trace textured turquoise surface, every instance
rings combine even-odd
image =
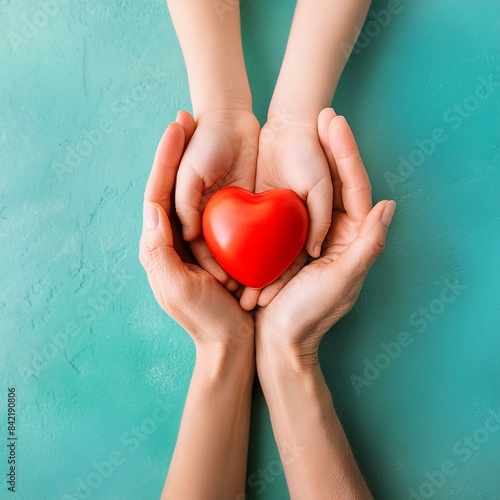
[[[163,0],[120,1],[0,0],[0,358],[0,497],[36,500],[79,498],[144,500],[158,498],[169,465],[194,360],[193,346],[188,336],[157,307],[137,258],[143,190],[158,139],[179,108],[191,107],[181,52]],[[392,197],[399,203],[385,253],[373,267],[355,309],[329,333],[322,344],[321,361],[339,413],[363,471],[377,499],[500,499],[500,431],[492,416],[500,410],[500,265],[499,142],[500,80],[498,44],[500,5],[499,1],[403,1],[389,21],[382,10],[399,2],[375,1],[372,16],[342,78],[333,106],[351,122],[372,180],[375,200]],[[292,1],[247,0],[242,7],[245,48],[258,118],[263,120],[282,56],[294,5]],[[263,396],[255,387],[247,498],[280,500],[288,496]],[[15,386],[17,395],[17,495],[7,493],[6,388]]]

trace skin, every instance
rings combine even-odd
[[[333,188],[327,159],[320,142],[317,130],[317,118],[321,110],[330,105],[349,54],[348,45],[354,38],[356,26],[362,26],[370,5],[370,0],[298,0],[285,54],[268,112],[268,119],[261,130],[256,175],[256,192],[283,187],[293,190],[306,202],[310,217],[310,229],[306,244],[307,254],[317,258],[331,222]],[[262,306],[269,304],[283,286],[300,270],[308,255],[304,252],[290,269],[278,280],[261,291],[246,289],[241,299],[242,306],[250,311],[257,303]]]
[[[241,38],[239,3],[228,9],[216,9],[213,0],[167,0],[169,10],[180,43],[186,65],[196,126],[196,130],[181,161],[175,192],[177,214],[182,224],[182,233],[185,240],[191,242],[191,248],[199,263],[230,290],[234,291],[239,286],[219,265],[208,250],[201,233],[201,215],[206,202],[215,192],[224,187],[234,185],[253,191],[255,186],[255,174],[258,142],[260,126],[252,111],[251,94],[244,62]]]
[[[249,425],[251,389],[255,366],[269,407],[273,429],[284,467],[291,498],[306,498],[350,500],[372,498],[358,468],[333,406],[332,399],[318,363],[318,345],[325,332],[352,308],[367,272],[384,247],[388,227],[395,209],[395,202],[381,201],[372,208],[370,184],[350,129],[344,118],[336,116],[332,109],[324,109],[318,117],[317,127],[321,145],[328,162],[330,175],[339,181],[332,203],[332,221],[319,258],[311,262],[283,287],[269,305],[257,308],[253,315],[242,308],[235,297],[210,274],[197,265],[181,237],[172,203],[172,192],[184,149],[195,132],[195,122],[187,112],[180,112],[177,123],[169,125],[159,144],[145,194],[143,231],[140,244],[140,260],[147,273],[151,287],[160,306],[190,334],[196,346],[196,363],[187,398],[177,442],[162,497],[179,500],[195,498],[218,499],[242,498],[244,492]]]
[[[182,224],[184,240],[191,242],[191,248],[199,263],[232,292],[239,286],[219,265],[208,250],[201,233],[201,215],[209,197],[224,186],[235,185],[257,192],[280,187],[292,189],[306,202],[310,216],[310,229],[305,250],[316,258],[330,226],[332,187],[327,160],[321,147],[316,128],[318,112],[331,103],[335,89],[348,57],[357,26],[362,26],[370,4],[370,0],[298,0],[284,59],[268,113],[268,119],[262,130],[252,112],[251,94],[244,62],[241,38],[239,2],[233,0],[218,2],[211,0],[166,0],[185,59],[194,114],[197,124],[196,132],[181,162],[176,189],[176,209]],[[304,251],[281,278],[263,290],[239,289],[241,306],[250,311],[258,304],[264,307],[300,269],[308,255]]]
[[[196,362],[185,406],[176,446],[162,498],[179,499],[205,498],[209,499],[234,498],[244,488],[247,456],[251,392],[255,369],[254,340],[254,324],[252,315],[241,308],[237,300],[210,274],[195,264],[181,237],[173,206],[172,192],[184,147],[194,130],[194,120],[185,112],[178,116],[179,123],[170,124],[160,142],[144,196],[144,225],[140,245],[140,258],[157,301],[164,310],[189,332],[196,347]]]
[[[306,266],[285,285],[269,305],[256,309],[256,356],[259,378],[269,409],[275,437],[281,456],[291,498],[340,499],[368,499],[372,497],[362,477],[334,409],[333,402],[318,361],[318,346],[325,332],[351,309],[358,296],[364,279],[370,267],[384,248],[387,231],[395,208],[394,202],[382,201],[372,208],[370,183],[351,132],[344,117],[336,117],[332,109],[325,109],[319,116],[318,125],[319,137],[328,162],[331,176],[339,181],[332,205],[332,222],[325,240],[320,257]],[[291,442],[298,451],[292,458],[286,454]]]

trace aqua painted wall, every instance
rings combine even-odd
[[[143,190],[158,139],[179,108],[191,108],[181,53],[163,0],[120,1],[0,0],[0,477],[0,497],[33,500],[80,498],[143,500],[159,498],[175,440],[195,356],[189,336],[157,307],[137,258]],[[339,413],[363,471],[377,499],[500,499],[500,416],[500,256],[499,151],[500,113],[499,1],[411,0],[373,2],[373,12],[342,78],[333,106],[351,122],[372,180],[375,200],[393,197],[399,205],[384,254],[372,269],[355,309],[329,333],[322,344],[321,361]],[[279,67],[295,2],[246,0],[242,8],[245,48],[257,115],[263,121]],[[257,386],[254,394],[247,495],[249,499],[278,500],[288,496],[263,397]],[[17,495],[7,492],[7,392],[13,386],[16,393]],[[383,12],[392,7],[391,19]]]

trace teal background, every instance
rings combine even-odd
[[[183,59],[163,0],[58,2],[0,0],[0,413],[7,407],[7,387],[17,388],[18,486],[16,495],[8,494],[4,478],[0,485],[0,498],[39,499],[158,499],[174,446],[194,359],[192,340],[156,305],[137,257],[143,190],[159,137],[180,108],[191,108]],[[393,197],[399,204],[385,251],[368,276],[356,308],[329,332],[321,346],[321,361],[339,413],[361,467],[377,499],[409,499],[412,489],[425,499],[500,499],[500,432],[492,428],[491,411],[500,411],[500,308],[500,234],[499,174],[500,90],[498,83],[480,103],[472,98],[482,78],[500,82],[499,55],[500,1],[413,0],[401,2],[400,11],[383,27],[365,25],[364,32],[371,33],[349,61],[333,103],[352,125],[372,180],[374,200]],[[295,2],[246,0],[242,7],[245,50],[257,116],[263,122],[284,49]],[[249,499],[286,499],[288,495],[261,390],[254,391],[247,494]],[[444,130],[429,155],[412,154],[418,166],[398,172],[398,166],[438,129]],[[5,412],[0,420],[0,477],[7,473]],[[426,475],[444,467],[454,471],[431,484]],[[405,331],[408,345],[397,349],[392,343]],[[384,357],[381,343],[392,346],[395,359]],[[387,8],[387,0],[371,4],[375,13]],[[92,490],[79,489],[82,480],[91,482]],[[96,469],[111,457],[115,466]],[[459,285],[458,296],[448,290]]]

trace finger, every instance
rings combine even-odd
[[[187,111],[182,110],[177,113],[176,122],[180,124],[183,128],[185,133],[185,147],[186,147],[195,131],[196,125],[195,121],[192,115]]]
[[[171,196],[177,172],[181,159],[184,147],[185,136],[183,127],[177,123],[173,122],[168,126],[161,139],[156,151],[151,172],[145,189],[144,200],[147,202],[158,203],[169,217],[170,214]]]
[[[227,289],[232,292],[237,290],[240,284],[230,276],[220,265],[210,251],[204,239],[200,237],[190,243],[191,250],[196,259],[197,263],[208,272],[223,286]]]
[[[164,308],[168,307],[173,293],[182,292],[182,287],[185,282],[185,266],[173,247],[173,237],[168,217],[159,203],[144,202],[143,229],[140,241],[139,259],[147,274],[149,282],[157,300]]]
[[[177,216],[170,218],[170,223],[172,230],[174,245],[174,247],[182,261],[186,264],[198,265],[196,260],[191,250],[189,243],[183,241],[182,234],[182,227],[179,220]]]
[[[355,277],[364,277],[374,262],[384,249],[388,229],[395,211],[396,205],[394,201],[388,201],[384,200],[375,205],[363,222],[357,236],[342,255],[329,266],[336,266],[336,272],[340,274],[340,281],[349,280]]]
[[[244,285],[239,284],[237,289],[233,292],[232,292],[234,297],[239,301],[246,287],[244,287]]]
[[[180,166],[177,177],[175,196],[175,205],[177,213],[182,225],[183,238],[187,241],[192,241],[197,238],[201,230],[201,217],[199,209],[204,188],[203,180],[190,161],[189,145]]]
[[[329,127],[332,120],[337,116],[335,112],[332,108],[325,108],[320,113],[318,117],[318,133],[321,145],[325,153],[330,169],[333,187],[333,210],[343,211],[344,207],[342,201],[342,185],[334,157],[330,146],[329,135]]]
[[[240,298],[240,306],[245,310],[250,311],[255,308],[257,304],[262,290],[260,289],[255,289],[246,287],[243,292]]]
[[[371,191],[371,185],[362,161],[352,132],[344,117],[338,116],[331,121],[329,128],[329,141],[342,185],[342,200],[345,211],[348,215],[356,220],[363,221],[372,208]]]
[[[306,243],[306,248],[309,254],[313,257],[319,257],[321,250],[321,246],[330,228],[332,212],[332,200],[333,194],[332,181],[330,175],[324,177],[308,192],[306,201],[308,209],[310,224],[309,231]]]
[[[294,276],[301,270],[305,263],[307,258],[307,252],[302,251],[291,266],[275,281],[263,289],[258,300],[258,306],[264,307],[268,305]]]
[[[334,162],[333,155],[329,142],[329,127],[332,120],[337,116],[335,112],[332,108],[324,108],[318,116],[318,135],[322,146],[326,156],[328,160],[333,160]]]

